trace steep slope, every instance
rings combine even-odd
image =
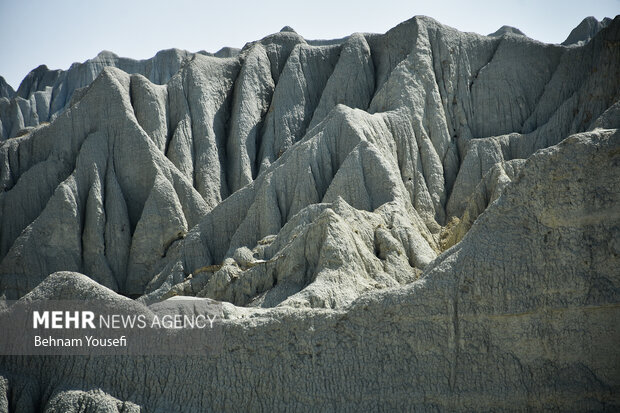
[[[32,99],[54,89],[54,96],[66,96],[48,108],[60,108],[78,83],[67,81],[85,71],[85,79],[102,72],[88,88],[76,89],[66,110],[54,120],[0,146],[0,222],[0,290],[6,297],[21,297],[54,270],[80,271],[114,290],[150,301],[176,293],[208,295],[240,304],[341,307],[365,291],[413,281],[441,249],[442,227],[454,217],[461,219],[459,240],[487,202],[466,213],[479,183],[496,163],[528,158],[536,150],[557,143],[570,134],[596,127],[616,127],[619,95],[620,23],[618,17],[584,46],[573,48],[541,44],[523,36],[486,37],[458,32],[426,17],[416,17],[381,35],[355,34],[335,43],[314,46],[290,29],[246,45],[242,51],[221,53],[220,57],[167,51],[150,61],[126,61],[107,53],[68,72],[33,71],[16,93]],[[124,66],[165,84],[157,85],[138,73],[131,75],[109,66]],[[318,243],[332,247],[313,252],[308,247]],[[344,246],[326,239],[350,238]],[[263,296],[275,287],[271,300]]]
[[[288,151],[251,184],[236,193],[213,210],[187,236],[170,255],[172,261],[160,276],[174,277],[182,269],[184,277],[200,268],[234,258],[240,248],[258,247],[256,260],[280,260],[272,269],[263,265],[250,269],[246,277],[254,280],[250,284],[265,284],[264,278],[274,279],[260,288],[264,291],[276,282],[281,290],[283,276],[295,278],[297,272],[301,278],[290,290],[297,292],[321,273],[325,261],[332,262],[324,271],[341,270],[343,279],[364,275],[384,278],[382,264],[374,255],[373,250],[384,248],[383,243],[390,243],[403,261],[392,270],[411,274],[396,276],[405,280],[415,279],[415,268],[421,269],[435,257],[437,248],[433,237],[410,202],[408,194],[398,174],[398,168],[391,152],[395,150],[390,141],[374,141],[375,133],[383,129],[379,136],[390,137],[384,117],[339,106],[301,142]],[[323,239],[341,218],[348,222],[351,227],[334,236],[331,243]],[[362,255],[352,263],[367,260],[374,263],[345,271],[351,260],[347,254]],[[309,233],[296,227],[309,222],[319,227]],[[349,205],[358,210],[375,213],[356,216]],[[355,296],[340,295],[338,300],[347,302]],[[341,244],[341,239],[353,236],[354,242]],[[340,207],[313,206],[318,203],[329,204],[334,203]],[[265,238],[272,234],[279,234],[275,240]],[[361,288],[364,283],[359,280],[352,283]],[[325,216],[329,211],[336,211],[336,216]],[[244,285],[236,288],[257,290]],[[365,252],[356,251],[362,244]],[[259,244],[271,246],[262,249]]]
[[[168,245],[183,234],[207,212],[207,204],[187,180],[161,152],[136,121],[129,97],[130,77],[122,72],[106,69],[81,100],[54,122],[25,137],[12,139],[2,146],[2,183],[4,190],[0,198],[2,226],[1,243],[3,259],[1,267],[3,289],[7,290],[7,297],[20,296],[40,282],[47,273],[67,269],[86,272],[95,280],[115,290],[123,289],[127,271],[151,270],[157,259],[164,255]],[[18,204],[23,208],[19,216],[11,212]]]
[[[153,58],[139,61],[131,59],[119,57],[108,51],[104,51],[94,58],[83,63],[74,63],[67,71],[57,70],[49,70],[44,64],[33,70],[26,76],[13,96],[5,96],[12,99],[0,103],[0,140],[18,136],[26,128],[35,127],[41,123],[53,121],[70,103],[75,91],[91,84],[105,67],[116,67],[128,73],[138,73],[144,75],[153,82],[159,84],[166,83],[179,69],[185,60],[195,55],[185,51],[174,49],[159,51]]]
[[[3,98],[11,98],[16,93],[13,89],[6,81],[1,75],[0,77],[0,99]]]
[[[225,319],[220,324],[226,337],[221,352],[205,357],[109,357],[104,360],[90,357],[2,357],[4,403],[19,411],[51,411],[59,405],[68,411],[93,411],[104,406],[152,411],[244,410],[253,411],[293,409],[297,411],[381,409],[398,410],[504,411],[525,410],[615,411],[620,407],[620,370],[616,344],[620,338],[620,280],[617,269],[620,264],[620,231],[618,166],[620,162],[620,131],[599,130],[570,137],[556,146],[537,152],[525,162],[519,175],[483,213],[462,241],[428,266],[419,280],[409,285],[366,294],[341,310],[297,309],[285,306],[272,309],[243,309],[224,303]],[[111,297],[115,294],[79,274],[55,273],[23,299],[49,299],[73,297]],[[121,305],[126,298],[118,296],[114,299]]]
[[[586,43],[598,33],[602,28],[607,27],[610,23],[612,19],[606,18],[599,22],[594,16],[588,16],[578,26],[573,29],[567,38],[561,45],[577,45]]]
[[[520,29],[510,26],[504,25],[494,32],[489,34],[488,35],[488,36],[493,37],[499,37],[509,33],[518,35],[527,36]]]
[[[25,79],[13,98],[0,98],[2,141],[0,145],[0,299],[39,300],[98,299],[145,315],[186,295],[198,303],[221,301],[222,349],[206,356],[0,357],[0,411],[88,411],[443,410],[617,410],[620,406],[619,313],[620,221],[620,16],[590,35],[591,40],[569,46],[542,44],[506,28],[492,36],[462,33],[426,17],[415,17],[382,34],[356,34],[332,41],[307,41],[289,27],[239,49],[224,49],[216,54],[164,51],[148,61],[125,60],[107,52],[66,72],[37,68]],[[0,300],[0,318],[10,302]]]

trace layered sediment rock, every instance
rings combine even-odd
[[[150,306],[174,296],[198,296],[223,301],[225,344],[218,357],[85,359],[3,357],[0,402],[15,409],[77,411],[83,404],[113,411],[222,410],[356,410],[363,408],[474,410],[509,410],[516,406],[533,409],[600,410],[619,408],[619,361],[613,345],[620,339],[619,217],[620,110],[620,20],[607,21],[578,46],[544,45],[506,27],[489,37],[457,31],[426,17],[416,17],[383,34],[357,34],[332,42],[309,42],[289,28],[236,50],[192,54],[169,50],[140,63],[106,53],[66,72],[38,68],[22,83],[15,97],[0,99],[3,141],[0,152],[0,295],[12,299],[55,299],[93,295]],[[60,366],[78,374],[55,376]],[[223,392],[222,381],[235,388]],[[186,391],[201,382],[201,391]]]

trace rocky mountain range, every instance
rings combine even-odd
[[[510,410],[613,411],[620,408],[620,193],[620,19],[585,19],[562,45],[543,44],[506,25],[489,36],[460,32],[427,17],[415,17],[382,34],[357,33],[334,41],[307,41],[289,27],[238,49],[226,48],[214,54],[167,50],[140,62],[105,52],[64,72],[41,66],[28,74],[16,92],[0,78],[0,297],[6,300],[56,300],[96,298],[150,307],[182,297],[222,302],[223,345],[217,356],[112,356],[107,358],[60,356],[0,356],[0,411],[306,411],[413,410],[481,411]]]

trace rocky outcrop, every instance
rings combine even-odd
[[[484,176],[478,184],[469,199],[466,208],[461,217],[452,217],[451,221],[447,223],[441,235],[441,248],[446,249],[456,244],[461,241],[476,220],[486,209],[491,203],[498,199],[505,187],[517,177],[521,171],[525,161],[524,159],[514,159],[509,161],[496,163]]]
[[[29,73],[23,80],[14,96],[6,96],[10,101],[0,101],[0,140],[22,135],[30,128],[52,121],[71,104],[74,93],[92,83],[105,67],[116,67],[129,74],[137,73],[141,74],[156,84],[166,83],[179,69],[185,60],[190,58],[194,54],[181,50],[171,49],[160,51],[153,58],[139,61],[120,57],[109,51],[103,51],[93,59],[80,64],[75,62],[67,71],[57,70],[50,70],[44,65],[40,66]]]
[[[3,98],[12,98],[15,93],[15,92],[12,87],[8,84],[2,76],[0,76],[0,99]]]
[[[617,304],[620,297],[620,280],[617,275],[620,220],[617,210],[620,194],[616,170],[620,154],[620,133],[611,129],[572,136],[559,145],[538,152],[524,163],[521,173],[483,213],[463,240],[429,265],[417,282],[365,294],[341,310],[296,309],[289,306],[245,310],[225,303],[225,345],[215,357],[119,357],[101,362],[91,358],[62,357],[46,358],[3,357],[5,392],[15,409],[52,410],[56,405],[70,406],[87,397],[96,406],[140,406],[149,411],[243,410],[254,411],[294,408],[305,412],[332,406],[344,411],[364,408],[464,410],[512,410],[516,407],[537,410],[615,410],[620,404],[616,344],[620,336]],[[29,294],[29,299],[92,296],[112,297],[114,293],[78,274],[56,273]],[[203,383],[199,392],[189,391],[196,382]]]
[[[578,26],[573,29],[567,38],[562,44],[567,46],[572,45],[578,45],[586,43],[598,33],[603,28],[607,27],[611,22],[611,18],[606,18],[599,22],[594,16],[589,16],[582,21]]]
[[[427,17],[416,17],[383,34],[356,34],[334,41],[307,41],[289,27],[238,50],[191,54],[169,51],[150,61],[134,62],[103,52],[96,60],[61,73],[39,68],[31,73],[12,100],[0,99],[0,113],[16,114],[3,127],[8,136],[30,125],[0,146],[0,297],[25,300],[100,297],[119,304],[152,308],[178,295],[223,301],[225,344],[218,357],[116,357],[100,363],[94,358],[1,358],[0,402],[20,410],[78,411],[86,405],[114,411],[235,410],[351,410],[387,408],[395,410],[511,410],[516,406],[536,410],[613,410],[620,405],[618,363],[613,344],[619,339],[618,216],[620,18],[614,19],[585,43],[569,47],[543,44],[507,29],[490,37],[458,32]],[[13,123],[26,113],[51,122]],[[81,71],[88,73],[81,82],[68,80]],[[235,390],[221,391],[223,381]]]
[[[594,127],[614,127],[613,103],[617,101],[619,49],[611,46],[618,36],[618,24],[612,24],[584,47],[567,49],[511,35],[495,38],[460,33],[427,18],[415,18],[382,35],[353,35],[336,44],[313,47],[293,31],[286,30],[246,46],[237,56],[227,58],[195,54],[164,85],[157,85],[142,76],[107,67],[93,84],[74,93],[71,106],[53,122],[9,141],[0,149],[3,225],[0,243],[2,290],[18,298],[55,270],[81,271],[122,294],[159,296],[199,268],[228,262],[239,248],[254,250],[255,259],[268,261],[281,255],[277,250],[258,248],[260,239],[276,234],[297,214],[314,216],[308,206],[333,203],[338,197],[353,208],[373,213],[384,204],[392,203],[390,215],[406,215],[406,235],[391,233],[409,263],[409,274],[387,278],[412,280],[441,249],[441,228],[453,218],[462,218],[479,182],[496,163],[526,158],[536,150],[557,143],[570,134]],[[250,279],[279,279],[278,273],[304,272],[290,291],[300,291],[320,277],[320,263],[304,258],[303,262],[281,260],[277,271]],[[43,69],[37,69],[25,80],[17,93],[25,96],[48,83],[66,85]],[[253,280],[237,303],[245,303],[270,288],[268,282],[259,288]],[[212,294],[233,297],[230,275],[216,277],[223,283]],[[458,239],[484,209],[481,203],[466,214]],[[384,277],[376,264],[363,271],[372,281]],[[163,80],[170,73],[158,68],[151,62],[150,76]],[[314,297],[314,303],[349,302],[357,292],[343,301]],[[14,204],[26,204],[22,214],[8,213]],[[375,241],[368,237],[363,242],[370,251]],[[118,59],[103,52],[98,60]],[[514,54],[529,56],[515,62]]]

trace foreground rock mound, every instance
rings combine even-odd
[[[541,44],[506,26],[489,37],[459,32],[426,17],[416,17],[383,34],[355,34],[335,41],[307,41],[289,27],[238,50],[224,49],[214,55],[167,51],[140,63],[106,53],[66,72],[36,68],[15,93],[7,89],[0,101],[3,140],[0,154],[0,297],[22,301],[97,297],[145,312],[183,296],[222,301],[224,346],[214,357],[1,357],[0,362],[0,405],[18,411],[79,411],[86,405],[111,411],[292,410],[512,410],[612,410],[620,408],[620,361],[613,347],[620,339],[620,244],[620,64],[620,17],[605,22],[571,46]]]

